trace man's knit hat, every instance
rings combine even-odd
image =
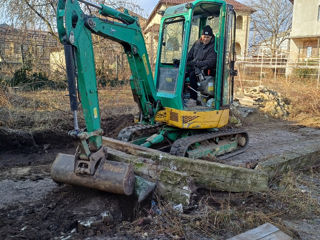
[[[202,32],[202,35],[213,36],[212,28],[208,25],[207,25],[203,28]]]

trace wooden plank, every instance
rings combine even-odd
[[[292,238],[286,234],[282,232],[276,227],[270,223],[266,223],[254,229],[253,229],[241,234],[228,239],[229,240],[292,240]]]
[[[129,154],[137,155],[137,153],[138,151],[151,152],[160,154],[161,152],[157,150],[152,149],[137,145],[122,141],[107,137],[102,137],[103,145],[117,150],[122,151]]]

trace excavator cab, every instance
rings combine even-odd
[[[202,1],[198,0],[192,3],[187,3],[169,8],[165,11],[161,23],[155,77],[157,96],[164,108],[156,114],[155,120],[180,129],[207,129],[220,128],[227,125],[229,117],[229,109],[233,99],[233,84],[236,73],[234,69],[235,57],[235,14],[233,6],[227,4],[223,1]],[[188,54],[194,42],[200,38],[202,30],[207,24],[213,29],[214,37],[214,51],[216,52],[217,58],[215,66],[202,72],[198,77],[198,89],[191,88],[189,83],[187,62]],[[197,91],[198,102],[200,106],[189,108],[185,104],[190,98],[190,91]]]
[[[201,105],[208,108],[201,108],[206,111],[210,110],[218,110],[228,108],[232,100],[233,79],[235,74],[234,67],[235,15],[234,8],[230,5],[226,5],[224,1],[197,1],[193,3],[188,3],[168,8],[164,13],[161,23],[156,67],[155,74],[155,79],[157,90],[157,96],[164,107],[182,110],[189,110],[183,105],[190,97],[189,91],[193,91],[187,87],[188,83],[187,68],[187,56],[193,44],[200,38],[203,27],[208,25],[213,29],[217,59],[216,66],[205,71],[202,81],[199,81],[199,90],[198,94]]]

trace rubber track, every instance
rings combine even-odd
[[[153,130],[157,130],[164,124],[158,123],[157,123],[153,125],[145,125],[139,124],[131,126],[129,126],[121,130],[118,135],[117,139],[123,141],[127,142],[132,141],[132,137],[135,133],[139,133],[141,130],[141,133],[145,133],[145,131],[149,131],[155,129]],[[138,136],[140,135],[138,134],[137,134]]]
[[[207,133],[194,135],[176,140],[173,144],[170,151],[170,154],[178,156],[185,156],[189,147],[193,144],[196,143],[200,143],[203,141],[210,140],[217,137],[228,136],[230,135],[241,134],[245,135],[246,139],[246,145],[237,150],[217,157],[221,160],[223,160],[241,153],[245,151],[248,147],[249,139],[248,134],[247,132],[240,129],[232,129],[230,130],[225,130],[211,133]]]

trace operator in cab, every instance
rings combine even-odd
[[[215,38],[213,34],[212,28],[208,25],[203,28],[201,37],[193,45],[188,54],[187,61],[187,76],[189,76],[190,82],[190,87],[193,89],[190,89],[190,100],[186,104],[186,106],[193,106],[197,105],[197,92],[193,91],[198,89],[197,80],[197,76],[203,71],[211,70],[215,69],[217,57],[217,55],[214,49],[215,43]]]

